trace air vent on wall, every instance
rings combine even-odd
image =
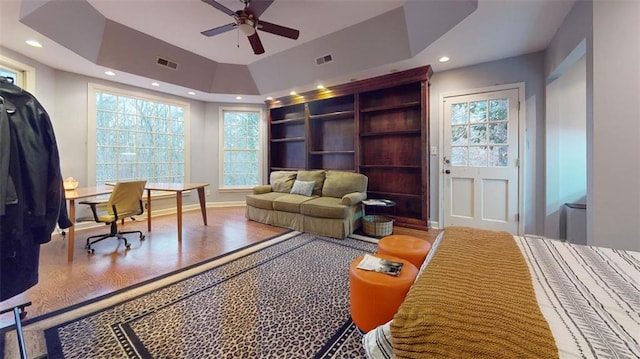
[[[158,57],[157,62],[157,64],[163,66],[176,70],[178,66],[178,64],[177,63],[164,58]]]
[[[331,54],[327,54],[327,55],[320,57],[316,59],[316,64],[319,65],[329,62],[330,62],[333,60]]]

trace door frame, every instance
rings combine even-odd
[[[525,133],[526,116],[525,85],[524,81],[516,83],[478,88],[441,93],[439,100],[439,146],[437,167],[439,184],[438,185],[438,199],[439,207],[438,228],[444,228],[444,170],[442,165],[444,160],[443,150],[444,148],[444,132],[445,110],[444,102],[446,98],[471,95],[488,92],[516,89],[518,90],[519,111],[518,112],[518,212],[519,216],[518,225],[518,235],[524,234],[525,215],[524,196],[524,173],[526,153],[525,152]]]

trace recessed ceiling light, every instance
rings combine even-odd
[[[294,91],[292,91],[291,90],[290,95],[294,96],[298,94]]]
[[[152,82],[151,84],[152,86],[156,86],[156,87],[160,86],[160,84],[156,82]]]
[[[189,91],[188,94],[190,95],[194,95],[197,94],[193,91]]]
[[[444,56],[440,58],[439,61],[440,62],[447,62],[451,59],[449,57],[445,56]]]
[[[109,76],[115,76],[115,73],[113,71],[107,70],[109,71],[105,71],[105,74]]]
[[[265,99],[269,101],[273,100],[273,97],[270,96]]]
[[[242,96],[236,96],[235,99],[238,100],[242,100]]]
[[[41,43],[36,40],[27,40],[26,43],[31,46],[34,47],[38,48],[42,48],[44,46]]]
[[[317,86],[317,90],[318,89],[320,90],[325,89],[324,85],[320,84],[318,84]]]

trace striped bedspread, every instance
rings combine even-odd
[[[529,265],[537,301],[554,337],[560,358],[640,358],[640,253],[597,247],[574,245],[560,241],[536,238],[514,237]],[[390,322],[364,335],[363,342],[368,358],[392,358]],[[428,257],[434,256],[434,249],[440,245],[441,237],[439,237]]]
[[[537,300],[555,338],[560,357],[592,358],[640,358],[640,253],[616,250],[606,248],[575,245],[564,242],[531,238],[515,237],[529,264]]]

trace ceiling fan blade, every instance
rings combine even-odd
[[[213,0],[200,0],[208,4],[225,13],[231,16],[236,17],[236,12],[231,10],[224,6],[220,4]]]
[[[249,8],[254,15],[255,17],[259,17],[273,2],[275,0],[251,0],[249,4]]]
[[[201,32],[201,34],[209,37],[212,36],[220,34],[231,30],[235,28],[238,25],[235,23],[232,23],[217,27],[207,30]]]
[[[264,48],[260,39],[257,32],[254,33],[254,34],[247,37],[255,54],[257,55],[262,54],[265,52]]]
[[[293,39],[298,39],[299,35],[299,30],[294,29],[282,26],[259,20],[258,23],[257,28],[260,30],[277,35]]]

